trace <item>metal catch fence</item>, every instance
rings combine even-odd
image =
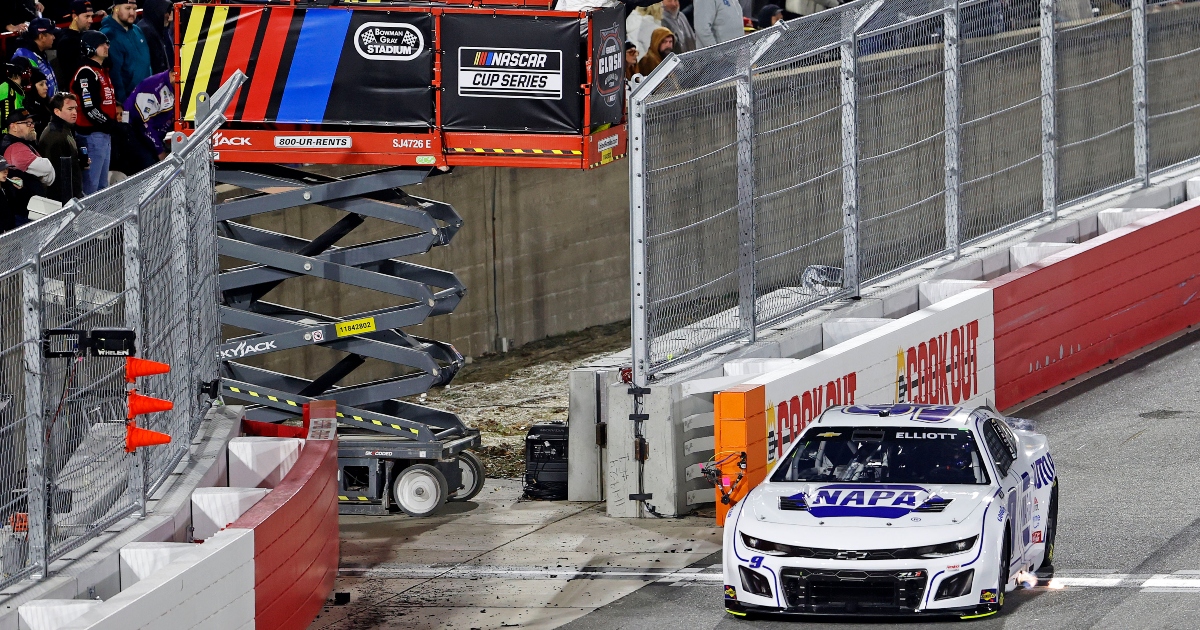
[[[210,114],[189,139],[177,138],[168,159],[111,187],[68,204],[59,212],[0,236],[0,589],[24,578],[44,578],[51,563],[127,516],[146,513],[146,500],[180,463],[216,392],[201,385],[218,379],[217,346],[220,338],[217,246],[212,211],[214,172],[210,137],[225,120],[221,114],[245,78],[239,72],[208,100]],[[140,379],[141,393],[173,401],[174,410],[139,418],[141,427],[171,435],[171,444],[125,453],[126,388],[123,357],[85,356],[73,338],[44,335],[50,329],[92,330],[105,328],[131,329],[136,334],[137,356],[171,365],[170,373]],[[45,356],[48,349],[72,356]]]
[[[1058,207],[1129,184],[1148,185],[1151,173],[1200,156],[1200,3],[1133,0],[1128,10],[1094,16],[1087,0],[860,0],[667,60],[632,91],[630,111],[633,379],[640,386],[669,368],[722,345],[754,339],[764,329],[834,299],[857,296],[861,286],[942,256],[957,256],[964,245],[1030,220],[1056,216]]]

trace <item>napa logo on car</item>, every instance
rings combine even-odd
[[[906,515],[924,503],[930,494],[924,487],[913,485],[883,484],[835,484],[820,487],[805,497],[811,515],[818,518],[831,517],[861,517],[895,519]]]
[[[561,100],[563,75],[562,52],[558,50],[541,49],[491,48],[460,47],[458,51],[459,64],[458,77],[458,95],[464,97],[473,97],[554,100]]]
[[[366,22],[356,30],[354,40],[356,50],[363,58],[375,60],[407,61],[417,58],[424,50],[424,37],[421,31],[413,24],[401,23]]]

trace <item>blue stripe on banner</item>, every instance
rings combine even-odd
[[[345,40],[352,14],[347,10],[325,9],[307,9],[304,18],[277,115],[277,122],[292,123],[319,122],[323,120],[340,57],[340,49]]]

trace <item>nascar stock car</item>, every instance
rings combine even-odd
[[[824,412],[785,453],[768,477],[730,510],[724,527],[723,567],[726,611],[740,617],[762,612],[839,615],[953,615],[968,619],[996,614],[1004,604],[1005,591],[1052,572],[1057,512],[1058,481],[1045,437],[1022,427],[1022,421],[1008,420],[991,409],[901,404],[897,405],[832,407]]]

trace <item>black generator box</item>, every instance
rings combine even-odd
[[[527,432],[525,444],[525,495],[530,498],[545,500],[565,500],[567,495],[567,453],[568,427],[563,421],[532,425]]]

